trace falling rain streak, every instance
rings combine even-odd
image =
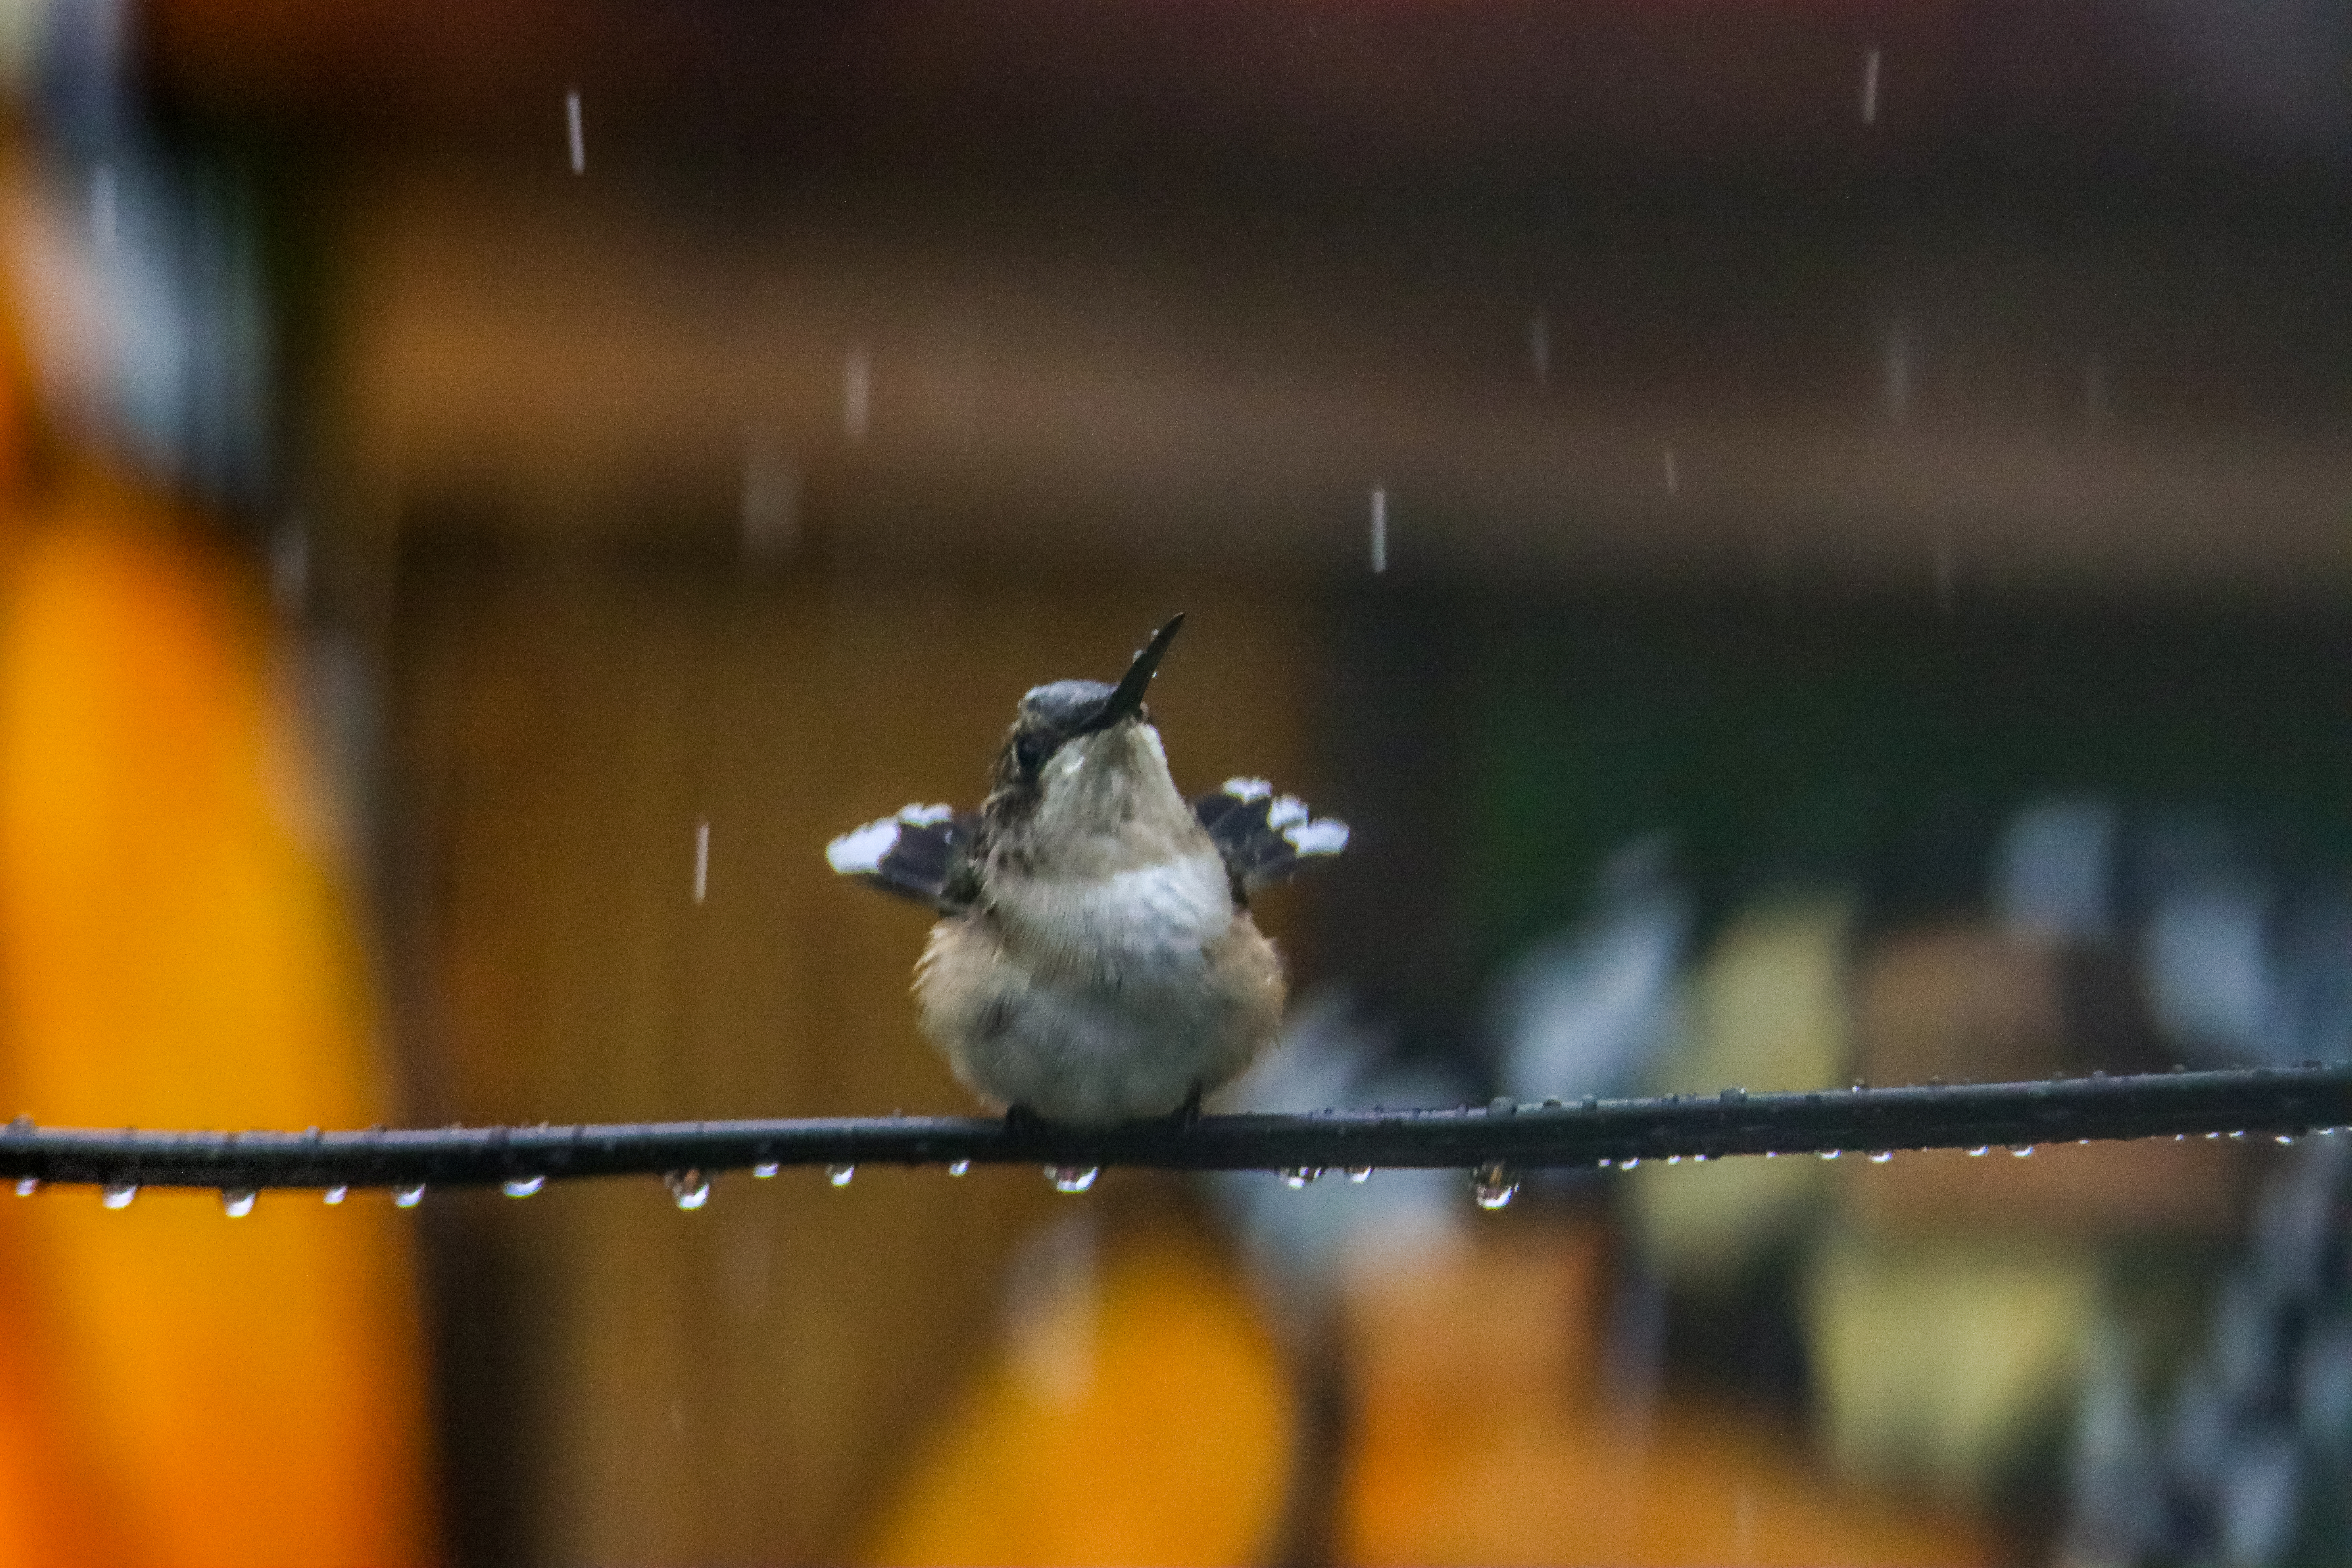
[[[1377,486],[1371,489],[1370,499],[1370,552],[1371,571],[1376,574],[1385,573],[1387,563],[1387,494],[1384,487]]]
[[[698,905],[704,904],[707,891],[709,842],[709,824],[706,819],[697,824],[692,889],[693,901]]]
[[[1864,58],[1860,100],[1860,116],[1864,125],[1874,125],[1877,117],[1881,63],[1881,50],[1873,46],[1866,50]]]
[[[91,222],[94,247],[102,255],[111,255],[119,246],[120,220],[119,178],[114,163],[100,161],[92,172],[90,195]]]
[[[867,437],[870,420],[873,369],[869,352],[861,344],[850,350],[845,361],[843,392],[843,416],[845,432],[852,442],[863,442]]]
[[[1670,498],[1679,494],[1679,469],[1676,450],[1670,446],[1663,448],[1663,474],[1665,491]]]
[[[575,175],[584,174],[584,137],[580,90],[575,88],[568,90],[566,96],[566,118],[570,166]]]

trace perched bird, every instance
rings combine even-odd
[[[1286,994],[1281,961],[1247,910],[1255,891],[1346,847],[1349,830],[1255,779],[1237,779],[1191,803],[1179,795],[1142,698],[1184,618],[1180,614],[1159,630],[1117,685],[1063,679],[1028,691],[995,763],[992,789],[977,815],[937,805],[912,806],[833,840],[825,853],[834,869],[940,911],[915,975],[921,1026],[963,1083],[995,1106],[1059,1122],[1098,1124],[1196,1112],[1202,1094],[1236,1077],[1276,1040]]]

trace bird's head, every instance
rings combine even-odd
[[[1163,751],[1142,699],[1184,619],[1181,613],[1159,629],[1115,687],[1093,680],[1067,679],[1036,687],[1024,695],[996,765],[988,813],[1007,827],[1018,822],[1055,837],[1114,833],[1139,815],[1157,816],[1169,799],[1182,806],[1168,776]]]

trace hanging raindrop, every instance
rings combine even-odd
[[[322,1194],[323,1202],[329,1205],[339,1205],[346,1200],[349,1191],[347,1186],[339,1185],[327,1188]]]
[[[1872,1152],[1868,1158],[1874,1163],[1883,1164],[1891,1161],[1893,1154],[1891,1151]]]
[[[1502,1163],[1491,1163],[1475,1168],[1472,1176],[1473,1199],[1481,1209],[1494,1211],[1508,1206],[1520,1184]]]
[[[704,1207],[709,1196],[709,1182],[699,1170],[689,1169],[667,1173],[664,1180],[678,1208],[685,1211],[695,1211]]]
[[[967,1175],[971,1168],[972,1162],[969,1159],[959,1159],[949,1163],[946,1168],[949,1176],[958,1178]]]
[[[502,1183],[502,1191],[508,1198],[520,1199],[533,1196],[542,1189],[546,1179],[544,1174],[534,1174],[527,1176],[509,1179]]]
[[[257,1192],[251,1188],[229,1188],[222,1190],[221,1198],[224,1210],[227,1216],[233,1218],[245,1217],[253,1212],[257,1200]]]
[[[37,1177],[27,1175],[17,1179],[15,1184],[15,1190],[17,1196],[26,1197],[33,1195],[39,1191],[41,1184]]]
[[[1819,1157],[1826,1161],[1833,1161],[1839,1158],[1842,1151],[1836,1150],[1826,1150],[1820,1152]]]
[[[1083,1194],[1092,1187],[1100,1173],[1098,1167],[1064,1165],[1045,1167],[1045,1173],[1057,1192],[1069,1194]]]
[[[101,1192],[101,1204],[109,1210],[121,1210],[128,1207],[138,1194],[139,1185],[136,1182],[118,1181],[106,1184]]]
[[[1345,1167],[1346,1179],[1352,1184],[1360,1184],[1368,1182],[1373,1172],[1373,1167],[1367,1165]]]
[[[780,1163],[764,1162],[752,1164],[751,1173],[754,1179],[766,1180],[774,1178],[780,1172]]]
[[[1969,1157],[1982,1157],[1990,1152],[1990,1145],[1980,1145],[1969,1148],[1967,1152]]]
[[[1305,1166],[1284,1168],[1278,1173],[1283,1184],[1294,1190],[1302,1190],[1318,1179],[1322,1173],[1319,1168]]]
[[[2009,1151],[2012,1156],[2019,1158],[2030,1157],[2033,1152],[2033,1145],[2030,1144],[2011,1146]]]
[[[391,1199],[394,1206],[403,1209],[412,1209],[419,1205],[425,1193],[426,1187],[423,1182],[395,1187]]]
[[[829,1184],[837,1189],[849,1185],[855,1176],[856,1166],[851,1163],[827,1165],[826,1175]]]

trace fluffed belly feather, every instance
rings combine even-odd
[[[1245,912],[1234,911],[1213,934],[1171,941],[1164,929],[1149,943],[1126,944],[1113,930],[1072,941],[1039,943],[991,912],[977,910],[941,921],[932,930],[915,981],[922,1026],[964,1085],[998,1106],[1024,1105],[1052,1121],[1096,1124],[1171,1114],[1195,1091],[1218,1088],[1246,1068],[1277,1035],[1285,996],[1280,958]]]

